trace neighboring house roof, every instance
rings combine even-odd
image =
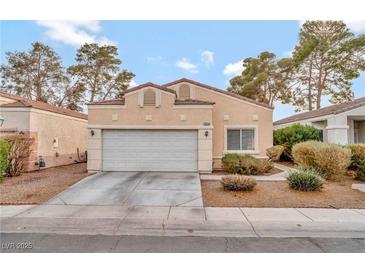
[[[256,101],[243,96],[239,95],[235,93],[230,92],[211,86],[192,80],[186,78],[182,78],[180,79],[163,85],[164,87],[168,87],[179,83],[185,82],[193,84],[216,92],[225,94],[238,99],[252,103],[257,105],[262,106],[269,109],[273,109],[274,108],[268,105],[268,104]]]
[[[11,99],[15,100],[16,101],[11,103],[5,104],[0,106],[1,108],[22,107],[31,107],[33,108],[51,112],[60,114],[77,118],[87,120],[88,116],[85,114],[79,112],[66,109],[45,103],[44,102],[36,101],[17,96],[2,92],[0,92],[0,96]]]
[[[174,104],[177,105],[213,105],[216,103],[214,102],[206,101],[193,99],[189,99],[181,100],[177,99]]]
[[[274,122],[274,126],[277,125],[285,124],[303,120],[319,117],[333,114],[337,114],[351,110],[365,105],[365,97],[361,97],[363,98],[356,99],[352,101],[340,104],[334,105],[333,105],[316,110],[306,112],[294,115]]]

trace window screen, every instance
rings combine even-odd
[[[231,129],[227,130],[227,150],[255,150],[255,130],[253,129]]]

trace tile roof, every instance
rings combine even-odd
[[[204,88],[220,93],[239,99],[245,101],[270,109],[272,109],[274,108],[268,105],[268,104],[256,101],[243,96],[239,95],[235,93],[230,92],[211,86],[192,80],[186,78],[182,78],[180,79],[163,85],[164,87],[168,87],[179,83],[184,82],[190,83],[201,87]]]
[[[125,99],[123,98],[119,98],[121,99],[115,99],[107,100],[96,102],[89,103],[86,105],[124,105],[125,103]]]
[[[183,100],[177,99],[174,104],[177,105],[214,105],[215,103],[216,102],[204,101],[202,100],[188,99]]]
[[[274,122],[274,125],[279,125],[309,119],[328,115],[333,114],[337,114],[351,110],[365,105],[365,97],[361,97],[363,98],[356,99],[352,101],[344,103],[321,108],[321,109],[310,111],[294,115]]]
[[[155,84],[151,82],[147,82],[147,83],[142,84],[129,89],[124,92],[124,94],[128,94],[129,93],[140,89],[143,88],[147,87],[151,87],[166,91],[172,93],[176,95],[176,92],[172,89],[169,88],[165,86]]]
[[[17,96],[9,94],[4,92],[0,92],[0,96],[11,99],[15,100],[16,101],[11,103],[5,104],[0,106],[1,108],[18,107],[31,107],[33,108],[51,112],[60,114],[77,118],[87,120],[88,116],[85,114],[79,112],[66,109],[45,103],[44,102],[36,101]]]

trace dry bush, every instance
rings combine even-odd
[[[9,176],[19,176],[23,172],[25,167],[25,163],[28,159],[31,153],[31,147],[34,141],[34,139],[30,137],[23,135],[13,135],[4,137],[10,144],[9,156],[8,161],[8,166],[6,172]]]
[[[345,174],[351,162],[351,150],[340,146],[335,144],[324,143],[320,142],[310,141],[295,145],[293,149],[293,155],[294,159],[297,164],[304,169],[314,169],[320,174],[327,179],[337,180],[341,178],[341,176]]]
[[[284,151],[285,147],[281,145],[276,145],[271,147],[266,150],[266,155],[273,161],[279,161],[279,160],[281,156]]]
[[[247,176],[239,175],[229,175],[227,176],[226,176],[221,179],[221,183],[224,189],[224,190],[235,191],[251,191],[256,185],[257,184],[255,179]]]
[[[316,147],[317,147],[321,144],[320,142],[312,141],[306,141],[308,142],[303,142],[295,145],[292,150],[292,155],[296,163],[306,167],[312,167],[316,166],[315,161],[315,153]]]

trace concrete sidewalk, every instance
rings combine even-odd
[[[152,207],[142,206],[138,207],[110,206],[52,205],[42,205],[38,206],[1,206],[1,222],[0,233],[40,233],[86,235],[135,235],[158,236],[198,236],[221,237],[321,237],[344,238],[365,238],[365,209],[323,209],[305,208],[301,209],[289,208],[215,208],[193,207]]]

